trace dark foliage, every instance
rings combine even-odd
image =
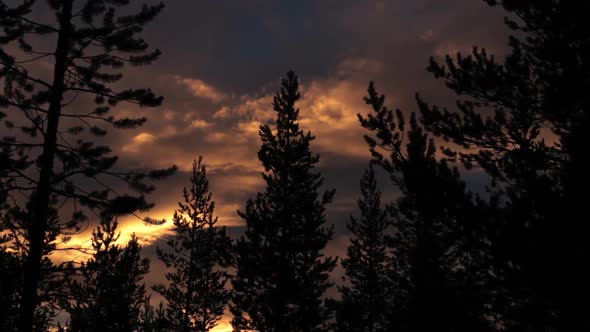
[[[18,309],[15,303],[17,303],[20,295],[19,292],[22,287],[19,283],[21,279],[19,276],[19,265],[20,267],[19,257],[14,253],[9,245],[10,238],[6,231],[5,219],[8,206],[6,203],[7,195],[2,186],[4,184],[0,181],[0,265],[2,268],[0,276],[0,330],[5,331],[14,331],[17,325],[16,319],[18,316]],[[0,179],[4,178],[4,168],[0,166]],[[0,159],[4,159],[3,152],[0,151]]]
[[[144,5],[134,14],[127,7],[130,0],[114,1],[101,0],[75,1],[71,0],[38,2],[29,0],[17,3],[0,1],[0,77],[3,81],[3,90],[0,96],[0,107],[7,110],[0,113],[8,133],[1,140],[3,174],[2,187],[10,195],[16,191],[25,194],[25,201],[15,198],[8,227],[18,238],[12,238],[13,244],[19,246],[18,252],[24,255],[23,291],[21,295],[21,331],[32,331],[35,327],[33,316],[42,301],[39,286],[45,272],[40,269],[45,256],[51,249],[49,239],[66,239],[86,221],[85,208],[105,210],[114,215],[146,210],[153,206],[144,197],[155,188],[148,182],[171,174],[175,168],[155,171],[125,171],[116,168],[117,157],[112,155],[109,147],[93,143],[108,133],[106,127],[123,128],[135,128],[146,122],[145,118],[117,118],[110,114],[111,108],[121,102],[128,102],[147,107],[157,106],[163,101],[148,89],[115,91],[114,84],[122,79],[121,69],[126,65],[134,66],[148,64],[157,59],[161,52],[148,50],[148,45],[139,35],[143,29],[163,8],[162,4]],[[129,192],[116,192],[110,187],[113,179],[128,184]],[[38,70],[40,63],[48,60],[53,66],[48,78]],[[40,11],[48,11],[53,19],[46,22],[39,20]],[[95,107],[71,107],[83,102],[95,102]],[[60,215],[58,208],[69,212],[70,216]]]
[[[478,223],[483,215],[475,203],[476,199],[467,191],[457,169],[447,165],[446,161],[436,160],[434,143],[423,131],[412,113],[408,129],[401,110],[394,112],[384,106],[384,96],[378,94],[371,82],[365,101],[372,107],[374,112],[366,116],[359,115],[360,123],[373,134],[365,136],[375,162],[388,172],[394,185],[400,194],[392,208],[392,234],[389,238],[389,247],[392,252],[388,273],[392,283],[388,294],[390,298],[390,330],[409,331],[484,331],[488,328],[484,311],[485,290],[479,285],[489,271],[480,268],[485,260],[485,243]]]
[[[418,97],[419,105],[425,126],[434,133],[455,144],[459,149],[444,149],[449,156],[458,158],[468,167],[479,167],[493,178],[492,194],[497,203],[497,217],[489,227],[488,236],[492,244],[493,264],[498,276],[496,287],[501,293],[495,308],[499,315],[498,324],[509,330],[550,330],[570,331],[590,328],[584,316],[589,306],[581,305],[590,294],[587,269],[579,263],[589,260],[590,248],[584,236],[590,230],[583,216],[584,196],[580,194],[588,187],[588,158],[584,156],[589,126],[587,93],[589,72],[590,29],[585,14],[590,7],[585,1],[486,1],[492,5],[501,4],[515,18],[506,20],[507,25],[516,32],[510,39],[511,53],[501,62],[476,47],[470,56],[447,56],[443,64],[432,59],[429,69],[435,77],[443,79],[448,87],[459,95],[458,112],[432,107]]]
[[[141,323],[139,331],[142,332],[159,332],[166,331],[170,330],[169,322],[166,316],[166,311],[164,306],[161,301],[158,307],[152,306],[148,297],[146,297],[143,306],[141,310],[139,319]]]
[[[247,202],[245,212],[238,212],[247,224],[245,234],[236,244],[237,255],[236,262],[237,274],[232,281],[233,291],[231,310],[234,315],[232,323],[236,330],[254,329],[265,332],[322,331],[329,314],[321,295],[332,285],[328,280],[328,274],[336,264],[336,259],[323,256],[322,251],[333,234],[332,228],[325,226],[325,205],[332,200],[334,192],[328,191],[321,195],[319,191],[323,181],[321,175],[313,170],[320,157],[310,152],[310,144],[314,137],[300,129],[297,121],[299,110],[294,107],[300,96],[297,78],[294,72],[289,72],[283,80],[281,89],[274,99],[273,108],[277,113],[276,132],[266,125],[260,127],[262,146],[258,155],[265,169],[263,177],[267,185],[266,190]]]
[[[0,265],[3,273],[0,274],[0,330],[9,332],[14,331],[17,325],[18,309],[16,303],[18,303],[22,286],[20,283],[21,279],[19,275],[20,271],[19,267],[21,263],[18,256],[13,252],[11,247],[7,244],[9,241],[9,236],[5,234],[5,230],[2,226],[2,221],[0,221]],[[0,207],[0,220],[3,220],[5,217]],[[4,206],[3,197],[0,197],[0,204]]]

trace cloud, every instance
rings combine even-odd
[[[443,57],[447,55],[454,57],[459,53],[466,55],[470,55],[472,47],[465,45],[459,45],[451,40],[447,42],[442,42],[436,45],[435,54],[440,57]]]
[[[384,66],[382,62],[372,58],[355,56],[353,57],[346,57],[338,64],[337,68],[337,74],[341,77],[345,77],[354,74],[368,75],[373,75],[377,74],[383,70]]]
[[[433,39],[434,33],[432,29],[429,29],[425,31],[420,35],[420,39],[424,40],[425,41],[429,41]]]
[[[223,93],[216,88],[208,84],[201,80],[197,79],[189,78],[184,78],[177,75],[176,79],[178,83],[186,86],[191,91],[194,96],[202,98],[207,99],[215,103],[217,103],[226,99],[227,95]]]
[[[139,152],[142,147],[146,144],[153,142],[156,138],[154,135],[144,132],[133,137],[131,141],[127,144],[123,146],[122,150],[126,152],[136,153]]]
[[[196,119],[191,122],[191,126],[194,128],[201,128],[199,129],[210,127],[212,124],[209,122],[205,120],[201,119]]]
[[[231,109],[227,106],[223,106],[213,114],[213,118],[220,119],[222,119],[230,117],[231,113]]]
[[[316,152],[342,156],[344,158],[369,158],[366,145],[362,137],[363,131],[358,122],[357,114],[368,112],[367,107],[362,99],[366,85],[342,79],[329,79],[308,82],[301,85],[302,93],[302,98],[297,105],[300,110],[300,122],[303,131],[311,131],[317,137],[311,148]],[[241,97],[238,104],[221,108],[222,116],[217,112],[215,118],[222,119],[230,124],[232,134],[228,136],[219,132],[209,133],[209,141],[217,141],[228,140],[234,144],[250,144],[259,140],[259,129],[260,125],[273,123],[277,114],[272,109],[273,94],[269,93],[265,95],[254,97],[247,95]],[[340,67],[347,68],[346,74],[361,67],[375,67],[380,66],[376,61],[356,59],[347,61]]]

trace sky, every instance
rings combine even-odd
[[[145,115],[149,122],[139,129],[114,132],[105,138],[119,156],[123,167],[165,167],[175,164],[181,169],[177,175],[158,184],[158,190],[151,197],[158,205],[149,215],[156,217],[170,216],[188,178],[192,163],[200,155],[204,156],[221,223],[237,227],[241,222],[235,211],[243,207],[246,200],[263,187],[257,152],[260,146],[258,131],[260,124],[270,123],[275,117],[271,104],[282,78],[288,70],[295,70],[300,78],[303,99],[299,102],[301,126],[316,136],[311,149],[322,157],[319,166],[326,178],[326,188],[337,188],[337,197],[329,212],[350,213],[356,199],[359,178],[370,157],[362,136],[365,131],[358,125],[357,114],[371,111],[363,101],[369,81],[374,81],[379,91],[386,94],[388,106],[408,112],[418,111],[413,97],[419,92],[427,101],[452,107],[454,96],[425,70],[430,56],[441,59],[445,54],[468,53],[474,45],[488,49],[490,53],[503,54],[508,33],[503,25],[503,12],[478,0],[423,0],[411,1],[383,0],[306,0],[294,2],[265,0],[231,1],[209,1],[168,0],[164,12],[145,30],[145,39],[164,53],[154,65],[127,70],[124,84],[136,87],[149,87],[166,99],[160,108],[139,110],[121,104],[117,109],[118,114]],[[157,234],[163,230],[146,227],[145,232]]]
[[[220,223],[229,227],[229,234],[238,235],[242,221],[235,211],[244,207],[246,200],[264,188],[257,153],[260,145],[258,127],[273,120],[272,97],[279,87],[280,79],[289,70],[295,70],[300,79],[303,99],[299,102],[301,127],[317,136],[311,147],[321,158],[318,168],[324,175],[326,189],[336,188],[335,201],[327,208],[328,221],[336,227],[335,237],[326,250],[326,254],[343,257],[348,241],[345,224],[354,213],[360,177],[370,158],[356,114],[371,111],[363,101],[369,81],[374,81],[379,91],[386,94],[388,106],[401,109],[407,113],[418,111],[413,97],[419,92],[427,101],[452,107],[454,96],[425,70],[430,56],[440,59],[446,54],[467,53],[476,45],[500,56],[505,53],[508,33],[503,24],[503,11],[488,7],[483,0],[305,0],[295,1],[273,0],[165,0],[166,9],[147,29],[144,36],[149,43],[163,52],[161,59],[152,65],[126,71],[125,84],[136,87],[149,87],[166,99],[160,108],[139,110],[121,104],[117,109],[118,114],[146,115],[148,123],[139,129],[110,134],[105,139],[120,158],[121,166],[133,168],[179,166],[179,172],[175,176],[158,183],[158,189],[150,198],[158,205],[147,215],[157,218],[167,218],[169,222],[161,226],[146,225],[136,218],[123,218],[119,221],[123,241],[135,231],[142,239],[145,254],[152,259],[152,272],[146,279],[149,284],[162,281],[162,266],[154,256],[155,248],[170,231],[171,217],[189,176],[193,160],[202,154],[206,165]],[[392,199],[396,192],[384,175],[380,184],[386,198]],[[89,231],[72,239],[72,244],[89,242]],[[227,331],[227,316],[216,331]],[[337,270],[332,278],[337,281],[342,270]],[[477,176],[472,176],[471,183],[476,186]]]

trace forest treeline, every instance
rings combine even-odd
[[[324,250],[335,232],[326,220],[326,209],[336,192],[324,189],[322,175],[316,167],[320,157],[312,152],[313,135],[299,124],[299,80],[293,71],[286,74],[272,104],[277,120],[260,128],[261,147],[257,155],[263,167],[264,189],[248,200],[238,213],[246,227],[239,239],[231,239],[218,224],[203,158],[198,158],[173,218],[174,232],[157,251],[157,259],[166,265],[165,282],[152,287],[165,301],[153,307],[144,279],[150,266],[135,235],[126,243],[119,243],[117,220],[119,216],[144,213],[155,205],[146,197],[156,189],[154,183],[175,173],[176,168],[127,170],[117,166],[118,159],[103,140],[109,131],[139,128],[147,118],[117,118],[112,110],[121,102],[156,108],[163,99],[148,88],[119,89],[123,67],[149,65],[161,55],[141,37],[144,28],[165,8],[162,4],[131,6],[130,0],[48,0],[41,5],[34,0],[0,1],[0,119],[3,123],[0,145],[0,331],[210,331],[228,308],[235,331],[289,332],[336,331],[441,331],[590,331],[589,309],[590,287],[587,195],[589,165],[586,153],[589,133],[590,47],[589,5],[586,1],[542,0],[485,0],[491,6],[502,6],[507,13],[506,25],[512,30],[507,57],[500,59],[476,47],[471,54],[450,55],[441,61],[431,57],[427,70],[457,96],[453,109],[433,105],[417,94],[417,114],[391,108],[372,82],[364,99],[368,107],[357,115],[371,156],[360,182],[357,217],[346,221],[352,238],[344,258],[327,257]],[[461,173],[471,168],[485,174],[490,181],[484,193],[473,193]],[[90,248],[73,246],[70,238],[93,226]],[[79,250],[83,260],[55,262],[51,255],[61,250]],[[339,263],[344,268],[343,282],[333,285],[329,275]],[[47,60],[52,64],[50,74],[37,75],[35,64]],[[398,194],[393,202],[383,202],[380,189]],[[41,8],[55,19],[51,25],[39,20]],[[388,174],[387,182],[377,185],[377,170]],[[325,292],[335,286],[340,297],[330,299]],[[145,218],[144,222],[159,225],[161,221]]]

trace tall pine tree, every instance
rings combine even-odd
[[[0,77],[3,81],[3,89],[0,95],[0,118],[4,118],[7,133],[0,141],[0,148],[12,158],[2,164],[7,167],[2,180],[4,190],[23,193],[25,202],[17,202],[25,211],[10,226],[21,233],[17,240],[23,247],[24,261],[23,286],[19,306],[21,310],[21,332],[29,332],[34,329],[36,312],[42,302],[40,285],[48,270],[41,267],[51,247],[48,243],[49,234],[68,235],[77,230],[86,219],[84,209],[110,209],[114,215],[149,209],[152,205],[144,197],[155,188],[145,180],[157,179],[171,173],[173,169],[157,171],[127,171],[115,168],[117,157],[112,155],[109,146],[97,145],[93,142],[107,134],[107,128],[136,128],[146,121],[145,117],[130,118],[113,116],[111,108],[123,101],[149,107],[157,106],[163,101],[148,89],[120,89],[115,85],[123,78],[122,69],[127,65],[136,66],[148,64],[157,59],[161,52],[150,50],[148,45],[140,36],[145,25],[152,21],[163,8],[163,4],[145,5],[131,10],[129,0],[110,1],[106,0],[56,0],[42,1],[29,0],[25,1],[0,1]],[[113,181],[124,181],[131,190],[127,192],[112,191]],[[54,217],[57,207],[65,207],[73,211],[71,216]],[[39,70],[49,63],[50,70]],[[81,108],[79,102],[87,104]]]
[[[189,189],[185,188],[183,192],[184,201],[179,203],[179,208],[175,213],[173,219],[176,234],[167,242],[169,252],[158,248],[157,255],[172,271],[165,274],[169,285],[157,284],[153,289],[162,295],[166,300],[168,304],[166,315],[168,325],[171,331],[191,331],[206,332],[215,327],[223,314],[231,293],[225,288],[228,277],[227,273],[219,268],[229,266],[231,255],[231,242],[225,233],[225,228],[217,226],[217,219],[214,215],[215,204],[211,199],[205,166],[201,157],[193,165],[193,171],[190,181],[191,185]]]
[[[267,185],[266,190],[247,202],[245,211],[239,213],[246,223],[246,232],[238,241],[236,247],[236,277],[232,280],[233,292],[231,311],[234,316],[232,324],[237,331],[253,329],[265,332],[303,332],[324,331],[323,326],[330,316],[322,297],[331,284],[328,279],[330,271],[335,267],[336,259],[323,256],[322,251],[333,235],[333,228],[326,226],[325,207],[333,198],[334,190],[319,194],[324,179],[314,168],[320,157],[311,153],[310,144],[314,138],[310,132],[304,133],[297,122],[299,111],[294,105],[300,98],[298,79],[294,72],[290,71],[282,81],[280,92],[274,97],[273,108],[277,114],[276,129],[266,125],[260,126],[261,147],[258,156],[264,167],[263,177]]]
[[[375,162],[388,172],[395,187],[400,193],[393,207],[393,228],[389,243],[392,253],[388,274],[392,280],[389,330],[404,331],[484,331],[488,329],[485,290],[478,284],[485,276],[486,246],[479,223],[485,214],[481,212],[472,196],[467,190],[457,169],[448,166],[446,160],[438,161],[435,155],[435,145],[418,124],[415,114],[412,114],[408,129],[401,110],[391,111],[384,105],[385,99],[383,95],[379,95],[371,82],[365,102],[372,107],[373,112],[366,116],[359,115],[360,123],[373,134],[365,136]]]
[[[20,304],[23,294],[23,267],[28,247],[22,236],[24,227],[23,222],[28,219],[26,210],[14,203],[16,199],[13,192],[4,192],[11,202],[0,205],[0,259],[4,261],[0,265],[1,274],[0,281],[0,303],[3,313],[0,317],[0,325],[3,331],[19,331],[18,323]],[[63,282],[70,273],[68,269],[64,269],[65,264],[54,264],[48,256],[55,250],[59,234],[57,225],[62,223],[53,210],[47,222],[49,230],[45,235],[42,253],[43,257],[40,263],[39,289],[38,298],[43,304],[34,311],[33,323],[37,331],[46,331],[55,328],[55,319],[58,314],[60,296],[65,291]]]
[[[590,6],[587,2],[542,0],[537,1],[485,0],[492,5],[502,5],[511,16],[505,22],[514,32],[509,41],[510,53],[505,59],[499,60],[484,50],[474,49],[471,55],[447,56],[443,62],[431,60],[429,70],[437,78],[443,79],[447,87],[458,94],[457,111],[429,105],[419,98],[419,103],[426,128],[454,144],[458,149],[447,149],[448,155],[459,158],[465,165],[482,168],[493,180],[493,197],[499,202],[497,210],[500,217],[488,228],[497,278],[496,288],[502,292],[495,308],[500,317],[498,323],[507,329],[516,331],[550,329],[562,331],[590,329],[586,315],[589,305],[582,305],[590,295],[589,272],[581,262],[589,261],[590,251],[585,235],[590,229],[585,219],[587,198],[583,195],[590,181],[588,173],[587,143],[590,124],[588,91],[590,79],[590,27],[586,16]]]
[[[361,180],[361,197],[357,202],[361,215],[359,220],[352,217],[348,227],[352,235],[351,242],[347,250],[347,257],[341,261],[346,273],[342,280],[350,285],[338,287],[342,297],[336,308],[337,330],[344,332],[380,332],[389,331],[388,317],[390,300],[388,293],[391,287],[388,272],[388,264],[390,260],[389,249],[387,243],[387,232],[392,223],[387,210],[381,206],[381,193],[378,189],[373,167],[371,166],[364,173]]]

